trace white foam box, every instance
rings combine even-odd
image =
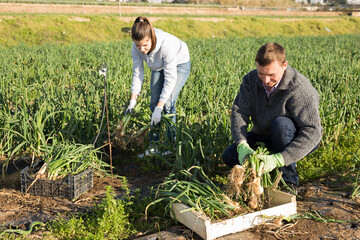
[[[293,215],[297,213],[296,202],[296,196],[284,192],[271,190],[272,189],[265,189],[265,195],[269,202],[269,206],[261,210],[225,220],[215,222],[211,222],[210,218],[207,217],[194,210],[189,210],[190,207],[181,203],[175,203],[172,205],[174,217],[172,213],[171,216],[191,230],[196,233],[205,240],[212,240],[222,236],[239,232],[246,230],[258,225],[262,224],[271,217],[276,216],[283,216],[285,217]]]

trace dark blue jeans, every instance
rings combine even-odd
[[[270,136],[264,135],[256,134],[252,132],[248,132],[247,141],[250,147],[255,148],[257,142],[263,142],[268,150],[275,153],[281,152],[296,136],[298,131],[297,127],[291,119],[287,117],[277,117],[271,122],[270,131]],[[297,185],[299,181],[298,174],[296,170],[296,163],[286,166],[278,168],[283,174],[282,176],[285,182],[288,183]],[[237,164],[239,164],[238,158],[237,147],[236,143],[233,143],[225,150],[222,156],[223,161],[229,166],[232,167]],[[316,146],[312,152],[316,150]]]
[[[168,101],[165,104],[163,110],[163,114],[175,114],[172,118],[172,122],[176,124],[176,101],[181,90],[189,77],[191,65],[191,61],[187,61],[189,62],[177,65],[177,81]],[[150,108],[151,112],[153,112],[158,102],[164,85],[165,79],[165,74],[163,69],[159,71],[152,71],[151,76],[150,90],[151,90]],[[170,141],[170,142],[174,142],[175,132],[174,126],[172,127],[167,129],[167,135]],[[150,134],[150,140],[155,142],[159,140],[159,135],[158,130],[156,127]]]

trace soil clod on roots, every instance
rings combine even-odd
[[[229,196],[234,196],[236,200],[239,200],[241,197],[242,192],[242,188],[245,177],[245,168],[244,166],[236,165],[230,170],[228,177],[229,182],[226,187],[226,194]]]
[[[228,196],[233,197],[238,201],[245,203],[253,210],[259,209],[262,205],[261,197],[264,191],[261,185],[261,177],[258,177],[255,169],[248,166],[248,164],[241,165],[235,165],[230,171],[228,178],[229,182],[226,186],[225,192]]]

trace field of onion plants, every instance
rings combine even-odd
[[[77,164],[93,142],[99,130],[100,136],[89,158],[99,158],[95,168],[102,169],[107,167],[106,161],[101,161],[101,153],[107,141],[106,119],[100,130],[104,103],[104,80],[99,74],[99,66],[105,62],[108,67],[106,82],[106,96],[108,107],[108,118],[114,147],[127,152],[127,157],[132,158],[145,149],[147,136],[140,138],[139,132],[150,123],[149,96],[149,84],[150,70],[146,70],[145,81],[136,111],[128,120],[123,130],[122,143],[115,144],[115,130],[123,119],[122,113],[129,100],[132,71],[131,50],[131,40],[117,42],[64,45],[20,46],[0,49],[0,153],[6,164],[21,157],[27,157],[35,161],[58,158],[59,151],[69,152],[72,167]],[[220,162],[221,153],[231,141],[230,124],[230,115],[232,103],[236,95],[243,76],[255,67],[254,59],[257,49],[265,43],[275,41],[280,43],[285,47],[290,65],[296,68],[311,80],[321,97],[320,110],[324,129],[323,140],[317,154],[300,163],[301,174],[303,178],[315,176],[306,171],[321,173],[341,167],[353,167],[356,163],[341,163],[342,158],[331,152],[343,141],[351,142],[359,139],[360,111],[360,35],[341,35],[343,36],[222,39],[187,40],[191,55],[192,67],[190,76],[179,97],[177,104],[178,114],[176,143],[170,145],[165,142],[163,147],[175,154],[170,160],[164,156],[160,158],[162,164],[179,169],[186,169],[195,165],[203,167],[206,172],[212,172]],[[146,166],[156,168],[151,161],[143,161]]]

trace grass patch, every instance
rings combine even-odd
[[[69,219],[60,219],[50,223],[49,228],[53,231],[55,236],[60,239],[86,239],[100,239],[105,236],[109,239],[125,239],[134,233],[130,225],[128,212],[126,210],[126,206],[128,203],[124,201],[115,199],[115,194],[110,186],[107,186],[106,196],[100,204],[96,205],[94,209],[89,213],[81,215],[80,217],[74,216]]]
[[[138,194],[130,196],[130,191],[127,185],[127,180],[123,178],[124,184],[123,189],[126,193],[120,198],[115,195],[114,191],[111,186],[106,186],[106,196],[101,203],[95,205],[89,212],[83,213],[73,214],[68,217],[55,220],[47,223],[47,229],[58,239],[129,239],[129,237],[134,236],[138,233],[145,232],[155,232],[158,230],[165,229],[175,223],[169,216],[164,216],[164,205],[162,204],[151,210],[151,215],[146,222],[144,216],[145,208],[152,200],[150,197],[140,198]]]
[[[302,181],[307,181],[323,176],[330,174],[335,174],[343,171],[347,169],[351,169],[356,170],[359,165],[359,153],[360,131],[358,130],[345,135],[341,135],[338,142],[329,144],[325,147],[321,147],[313,153],[298,162],[298,172],[300,177]]]
[[[327,18],[294,18],[290,21],[282,18],[268,17],[234,17],[210,18],[172,17],[162,17],[154,22],[154,26],[175,35],[184,40],[194,39],[219,38],[233,38],[275,36],[323,36],[343,34],[355,34],[360,33],[360,19],[351,17]],[[129,38],[129,34],[121,31],[122,27],[132,27],[132,22],[122,20],[117,16],[93,15],[83,15],[79,16],[69,15],[2,15],[0,18],[0,45],[7,47],[21,44],[34,45],[50,43],[63,44],[108,41],[115,41]]]

